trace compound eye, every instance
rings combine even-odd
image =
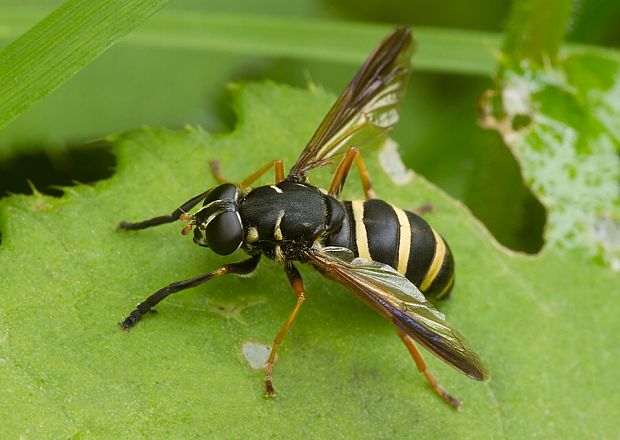
[[[238,190],[235,185],[229,183],[225,183],[214,188],[209,192],[204,201],[205,206],[214,201],[219,200],[237,200]]]
[[[216,253],[222,255],[227,255],[237,250],[240,246],[243,240],[243,229],[238,216],[235,212],[227,211],[216,216],[208,225],[206,229],[206,239],[211,249]]]

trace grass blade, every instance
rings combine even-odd
[[[363,61],[373,46],[387,33],[391,26],[383,24],[359,23],[330,20],[311,20],[286,17],[250,16],[235,14],[206,14],[198,12],[172,11],[163,11],[135,32],[124,38],[122,43],[152,47],[204,50],[256,56],[286,57],[344,63],[356,65]],[[495,33],[447,29],[417,27],[413,30],[418,47],[414,60],[417,69],[470,74],[488,74],[494,71],[496,64],[495,53],[498,49],[503,35]],[[0,43],[16,36],[27,29],[42,13],[41,8],[25,7],[0,7]]]
[[[104,0],[95,2],[87,0],[68,0],[23,35],[7,46],[0,53],[0,128],[61,85],[127,33],[139,25],[168,2],[168,0]],[[3,30],[8,27],[3,23]]]

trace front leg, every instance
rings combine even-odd
[[[228,274],[246,275],[252,273],[256,268],[260,260],[260,254],[241,262],[224,265],[215,270],[203,275],[183,281],[173,283],[159,290],[138,305],[119,325],[124,330],[128,330],[132,327],[147,313],[157,304],[171,294],[190,288],[197,286],[217,276]]]
[[[155,217],[144,221],[132,223],[124,221],[120,222],[118,226],[119,229],[128,230],[138,230],[150,227],[173,222],[179,219],[181,215],[192,209],[196,205],[207,196],[210,190],[208,190],[196,196],[195,196],[187,201],[169,215]]]

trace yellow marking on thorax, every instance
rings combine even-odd
[[[356,237],[356,242],[358,250],[359,257],[363,259],[371,260],[368,244],[367,232],[363,221],[364,213],[364,202],[358,200],[356,201],[352,201],[351,204],[355,223]]]
[[[439,234],[435,230],[431,228],[433,233],[435,237],[436,245],[435,253],[430,267],[427,272],[420,286],[420,290],[423,292],[427,289],[435,278],[439,271],[443,263],[446,251],[445,243]]]
[[[402,209],[392,206],[393,209],[398,219],[400,227],[400,235],[398,251],[398,265],[397,270],[400,274],[405,275],[407,271],[408,263],[411,247],[411,230],[409,221],[406,214]]]
[[[248,243],[252,243],[258,241],[259,239],[259,235],[256,227],[249,227],[246,236],[246,240]]]
[[[281,231],[281,222],[285,214],[285,210],[281,210],[275,224],[274,231],[274,239],[280,241],[284,240],[283,239],[283,235]]]
[[[279,262],[283,262],[285,261],[285,257],[280,246],[278,245],[276,245],[274,250],[274,254],[275,260]]]

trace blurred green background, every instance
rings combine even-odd
[[[226,87],[231,82],[268,79],[301,87],[312,83],[338,94],[359,67],[348,62],[312,62],[304,59],[264,57],[198,50],[126,44],[122,40],[55,92],[0,131],[0,196],[10,192],[30,193],[29,180],[41,191],[57,195],[62,194],[53,186],[100,180],[112,174],[115,161],[105,143],[95,141],[107,135],[146,125],[180,128],[186,124],[199,125],[211,132],[225,132],[235,125]],[[497,134],[480,129],[476,123],[476,101],[483,91],[493,85],[491,77],[455,74],[416,70],[414,57],[414,72],[402,111],[403,117],[393,134],[406,165],[466,204],[503,245],[532,254],[542,247],[545,210],[523,184],[518,165]],[[198,12],[204,14],[237,14],[262,16],[410,24],[415,32],[417,26],[480,30],[500,33],[505,27],[510,9],[510,1],[473,0],[468,2],[452,0],[438,2],[385,0],[379,3],[372,1],[265,0],[260,2],[246,0],[222,1],[177,0],[166,7],[167,11]],[[568,41],[617,47],[620,38],[620,2],[604,0],[579,1],[574,9],[568,36]],[[26,1],[4,0],[0,10],[17,5],[27,11],[33,24],[59,5],[60,1]],[[0,47],[16,36],[3,34],[2,15],[0,11]]]

